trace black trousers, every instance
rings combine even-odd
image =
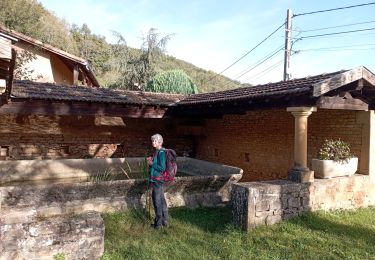
[[[166,225],[168,221],[169,216],[168,215],[168,209],[164,193],[164,185],[162,184],[154,184],[152,190],[152,199],[155,212],[155,219],[154,223],[155,227],[158,227],[162,225]]]

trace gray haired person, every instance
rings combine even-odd
[[[152,157],[148,157],[147,161],[150,168],[150,181],[152,189],[152,199],[155,212],[155,219],[152,227],[158,230],[164,227],[168,226],[168,209],[164,193],[164,178],[163,173],[166,169],[166,150],[162,147],[163,141],[163,137],[159,134],[155,134],[151,136],[152,146],[156,149]]]

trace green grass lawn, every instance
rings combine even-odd
[[[349,211],[323,212],[310,213],[295,219],[271,226],[260,227],[247,233],[233,227],[230,223],[231,216],[229,208],[204,208],[194,209],[179,208],[170,210],[171,224],[169,228],[158,231],[151,229],[149,223],[141,212],[134,210],[121,213],[109,214],[104,214],[105,226],[105,251],[102,259],[375,259],[375,208],[364,209]]]

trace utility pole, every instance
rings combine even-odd
[[[284,63],[284,70],[283,79],[284,81],[289,80],[291,75],[290,72],[290,65],[291,47],[292,27],[292,13],[291,9],[288,9],[287,12],[287,17],[285,27],[285,44]]]

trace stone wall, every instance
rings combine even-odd
[[[346,209],[351,209],[375,205],[375,183],[370,182],[370,177],[366,175],[356,175],[349,177],[341,177],[329,179],[315,179],[315,183],[297,183],[284,180],[257,182],[239,183],[233,185],[232,194],[232,210],[233,222],[246,230],[263,225],[270,225],[286,219],[298,216],[308,211]]]
[[[4,260],[25,259],[53,259],[59,255],[65,259],[98,259],[103,254],[104,248],[104,223],[99,213],[95,212],[88,212],[80,215],[70,216],[61,216],[45,219],[32,219],[28,222],[23,221],[19,222],[14,218],[2,218],[0,228],[0,235],[1,239],[0,248],[0,259]]]
[[[0,193],[1,197],[0,220],[15,218],[20,222],[24,221],[27,222],[35,218],[44,218],[54,216],[69,214],[76,214],[94,210],[100,212],[111,212],[135,208],[145,207],[147,201],[149,202],[150,195],[148,188],[147,180],[137,179],[139,180],[127,180],[100,182],[69,183],[29,186],[14,186],[0,187]],[[222,175],[207,176],[177,177],[175,182],[165,189],[168,207],[178,207],[182,206],[193,207],[204,206],[215,207],[225,205],[230,199],[231,184],[237,182],[243,174]]]
[[[176,128],[176,122],[169,119],[140,119],[115,117],[41,116],[0,115],[0,145],[2,149],[1,159],[15,160],[24,159],[46,159],[69,158],[112,157],[137,156],[143,156],[151,154],[153,152],[150,139],[151,135],[158,133],[162,134],[165,140],[164,147],[171,147],[177,151],[180,155],[193,153],[193,139],[177,135]]]
[[[249,112],[245,115],[226,115],[221,119],[206,120],[206,135],[200,138],[197,147],[197,158],[204,160],[238,166],[244,170],[244,176],[242,181],[250,181],[284,179],[293,164],[294,130],[294,118],[291,113],[284,110],[268,110],[266,111],[253,111]],[[310,167],[312,158],[317,154],[318,148],[325,139],[338,138],[349,143],[355,155],[361,160],[362,154],[362,146],[363,124],[357,120],[359,112],[353,111],[318,109],[318,111],[313,113],[308,119],[308,166]]]

